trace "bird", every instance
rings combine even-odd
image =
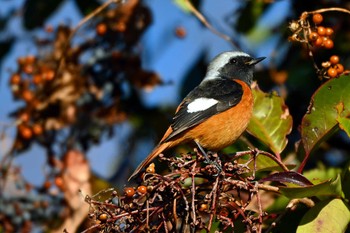
[[[218,54],[209,64],[205,76],[201,83],[190,92],[182,101],[177,108],[171,124],[158,144],[148,156],[142,161],[129,178],[129,182],[134,177],[156,157],[168,149],[184,143],[195,142],[201,151],[205,149],[213,151],[218,151],[234,143],[247,127],[253,112],[253,97],[251,89],[251,84],[253,80],[254,65],[265,59],[265,57],[254,58],[246,53],[239,51],[229,51]]]

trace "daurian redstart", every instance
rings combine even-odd
[[[245,53],[236,51],[221,53],[212,60],[208,67],[205,77],[201,83],[187,95],[177,108],[172,123],[157,146],[136,169],[130,177],[129,180],[136,175],[156,157],[165,150],[182,143],[193,141],[199,145],[209,150],[218,151],[232,144],[245,130],[251,118],[253,106],[253,97],[250,87],[253,77],[253,71],[254,65],[263,60],[266,57],[254,58]]]

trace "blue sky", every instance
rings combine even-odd
[[[180,101],[178,94],[182,79],[186,73],[204,51],[208,61],[222,51],[235,50],[231,45],[208,30],[194,16],[183,11],[171,1],[159,0],[148,0],[147,2],[153,14],[153,23],[146,33],[141,42],[140,49],[142,54],[144,68],[158,72],[165,83],[171,81],[172,85],[158,86],[151,92],[141,92],[145,103],[151,106],[166,106],[171,105],[176,106]],[[234,38],[239,38],[244,50],[252,51],[256,57],[264,56],[268,58],[261,64],[266,66],[270,62],[269,58],[273,52],[277,51],[282,58],[289,45],[275,49],[281,39],[277,36],[270,36],[266,38],[255,37],[253,33],[247,38],[238,34],[229,27],[226,22],[227,17],[240,7],[246,1],[229,1],[225,0],[215,1],[205,0],[202,5],[201,11],[218,30]],[[33,53],[36,53],[32,41],[21,25],[21,19],[19,15],[8,23],[9,33],[19,38],[1,64],[1,79],[0,92],[1,96],[0,123],[11,123],[12,119],[8,118],[7,114],[18,107],[18,103],[13,101],[8,84],[9,70],[15,70],[17,57]],[[107,177],[114,166],[112,161],[118,161],[118,147],[123,143],[123,138],[115,138],[105,141],[99,146],[93,147],[88,154],[93,169],[97,174]],[[44,179],[44,172],[45,157],[42,150],[37,146],[33,146],[31,150],[17,157],[14,162],[21,166],[25,177],[35,184],[40,184]],[[258,23],[260,29],[266,32],[281,25],[290,10],[290,1],[275,1],[268,9]],[[47,21],[47,25],[58,25],[62,23],[68,23],[75,26],[82,18],[73,1],[66,0],[54,14]],[[0,10],[1,15],[7,14],[10,9],[23,5],[24,1],[13,0],[11,1],[2,1],[2,6]],[[126,123],[115,127],[119,135],[128,134],[131,126]],[[185,27],[187,34],[182,40],[175,36],[175,29],[180,26]],[[148,142],[140,148],[140,160],[148,154],[152,147]],[[13,127],[6,131],[7,135],[6,143],[9,144],[13,139],[16,129]],[[4,147],[2,147],[0,153],[4,153]],[[39,29],[35,33],[43,33]],[[0,38],[8,36],[0,34]],[[259,30],[254,33],[260,34]]]

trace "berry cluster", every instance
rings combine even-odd
[[[343,74],[344,70],[344,66],[340,63],[338,62],[340,61],[339,56],[335,55],[334,55],[330,57],[329,61],[322,63],[322,67],[327,70],[327,74],[329,78],[335,78]]]
[[[332,49],[334,46],[334,41],[331,39],[334,34],[334,30],[330,27],[321,26],[324,21],[323,15],[316,11],[317,12],[304,12],[300,17],[299,21],[292,21],[289,27],[293,34],[290,38],[291,40],[303,43],[307,45],[309,49],[309,54],[313,61],[314,54],[313,56],[314,49],[309,48],[319,48]],[[316,71],[320,78],[335,78],[348,71],[344,71],[344,66],[340,62],[340,58],[336,55],[332,55],[328,61],[322,63],[322,67],[319,67],[314,61],[314,66],[316,67]],[[308,19],[311,14],[312,16],[312,24]]]
[[[35,109],[43,108],[43,96],[40,96],[41,90],[47,87],[48,83],[52,82],[55,77],[55,71],[51,66],[50,62],[44,63],[43,61],[32,55],[21,57],[17,60],[18,65],[18,69],[10,78],[9,82],[13,95],[16,100],[22,100],[25,102],[26,106],[16,114],[18,119],[18,133],[19,137],[25,140],[28,140],[34,137],[40,136],[43,132],[43,120],[39,120],[35,115]]]
[[[209,152],[208,156],[219,164],[223,164],[222,171],[225,175],[219,175],[216,166],[212,164],[203,166],[205,159],[201,154],[186,153],[180,157],[169,157],[160,156],[159,159],[168,163],[173,169],[171,173],[164,176],[156,173],[154,163],[148,166],[145,173],[141,175],[142,183],[136,187],[126,187],[120,195],[114,190],[106,200],[97,200],[93,197],[87,197],[86,201],[90,206],[90,212],[89,216],[93,224],[86,232],[97,229],[101,232],[151,232],[155,231],[168,232],[174,232],[179,229],[186,229],[196,231],[203,230],[209,232],[214,221],[218,222],[223,230],[233,229],[237,222],[244,222],[248,232],[258,232],[261,227],[261,218],[266,216],[266,213],[260,213],[246,209],[255,195],[259,195],[255,187],[255,183],[250,175],[251,170],[246,164],[242,165],[235,161],[225,160]],[[101,195],[96,193],[95,197]]]
[[[320,25],[323,21],[323,17],[321,14],[317,13],[313,15],[312,20],[313,21],[315,25],[315,29],[310,32],[309,35],[309,39],[315,47],[323,47],[327,49],[331,49],[334,47],[334,43],[331,37],[334,33],[333,29],[329,27],[325,27]]]
[[[20,174],[20,168],[16,167],[12,167],[7,171],[8,179],[4,189],[2,191],[0,201],[0,232],[32,232],[35,228],[34,220],[37,223],[45,223],[55,221],[54,219],[58,216],[63,217],[67,211],[62,204],[62,196],[58,195],[51,195],[49,196],[42,193],[40,189],[33,186],[25,180]]]

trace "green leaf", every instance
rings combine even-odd
[[[291,131],[292,127],[292,118],[287,107],[284,103],[284,100],[280,97],[274,94],[269,94],[262,92],[258,87],[253,88],[254,102],[253,116],[248,126],[247,131],[254,136],[260,140],[265,144],[276,154],[280,154],[286,146],[288,141],[286,137]]]
[[[342,171],[342,190],[346,199],[350,199],[350,166],[349,162]]]
[[[297,233],[307,233],[311,232],[326,233],[338,233],[345,232],[349,223],[350,219],[350,212],[348,208],[341,199],[333,199],[329,200],[322,201],[318,203],[307,212],[302,219],[297,229]]]
[[[283,169],[276,161],[269,157],[262,154],[258,154],[257,158],[256,156],[256,161],[252,160],[251,160],[247,165],[252,172],[255,168],[255,171],[263,172],[261,171],[278,171],[282,172],[284,171]],[[239,164],[244,164],[248,162],[248,159],[246,158],[242,158],[238,159],[238,161]],[[292,169],[296,166],[292,164],[289,164],[285,166],[289,169]]]
[[[341,118],[350,116],[350,78],[347,76],[341,76],[341,77],[329,80],[325,83],[316,91],[312,97],[308,111],[303,117],[301,125],[301,136],[305,151],[307,155],[321,142],[339,128],[337,127],[339,119],[342,123],[341,123],[346,129],[347,121]]]
[[[279,187],[281,193],[285,196],[292,199],[293,198],[300,198],[316,196],[343,196],[341,182],[340,176],[339,174],[335,180],[330,180],[314,185],[303,187]]]
[[[342,169],[338,168],[330,167],[332,168],[327,168],[322,164],[318,164],[318,167],[304,172],[303,175],[307,178],[314,184],[316,184],[324,182],[326,180],[332,179],[336,179],[338,175],[342,172]]]
[[[339,124],[340,129],[344,130],[350,138],[350,119],[346,117],[340,117],[340,115],[337,119],[337,120]]]

